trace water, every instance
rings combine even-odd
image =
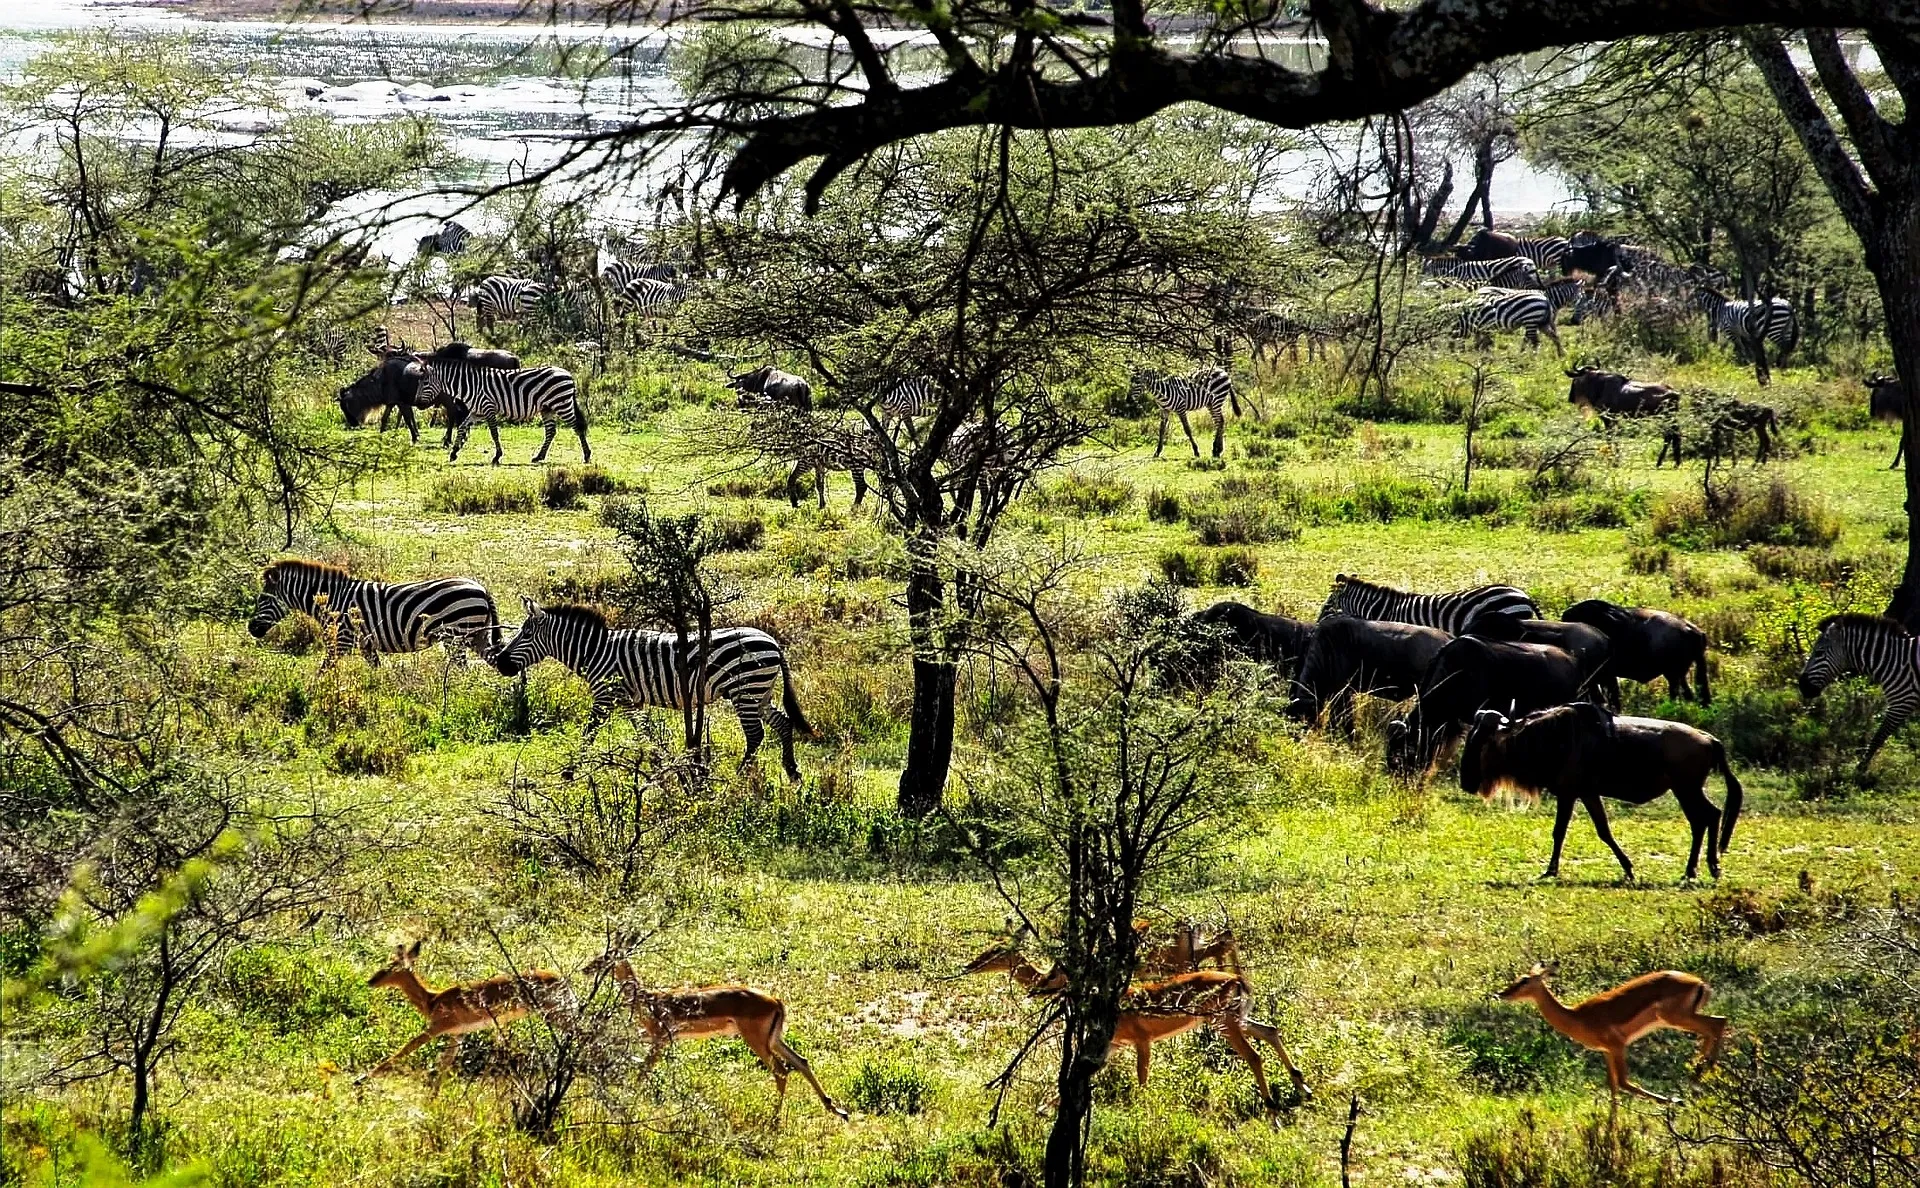
[[[132,37],[176,35],[188,38],[195,56],[271,85],[288,112],[318,112],[341,121],[365,121],[409,115],[429,116],[443,129],[462,168],[454,180],[485,185],[551,166],[565,150],[555,136],[607,128],[673,102],[677,93],[665,67],[663,34],[611,36],[600,27],[222,22],[189,18],[165,9],[131,7],[106,0],[0,0],[0,77],[12,76],[59,31],[109,27]],[[375,247],[398,262],[411,255],[414,242],[456,211],[472,227],[487,221],[458,195],[361,195],[339,215],[350,219],[387,206]],[[1500,167],[1492,194],[1495,210],[1506,217],[1561,208],[1573,199],[1563,182],[1514,160]],[[655,220],[642,184],[593,196],[601,218],[617,226],[643,226]],[[1291,155],[1274,200],[1306,196],[1329,162],[1329,155],[1316,147]],[[260,131],[276,117],[270,112],[240,112],[223,120],[224,132],[240,138]],[[582,83],[586,65],[626,47],[619,75]],[[1456,163],[1457,195],[1470,184],[1471,169]],[[790,41],[818,44],[818,30],[795,30]],[[1307,53],[1304,42],[1281,52]]]

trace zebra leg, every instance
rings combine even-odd
[[[471,415],[463,419],[457,429],[453,427],[451,422],[452,414],[449,412],[449,431],[453,436],[453,442],[449,455],[449,463],[456,461],[459,453],[466,443],[471,431]]]
[[[535,465],[544,461],[556,434],[558,426],[557,420],[549,419],[544,422],[544,435],[542,445],[531,460]]]
[[[1555,348],[1557,357],[1564,357],[1564,348],[1551,321],[1547,325],[1541,328],[1541,332],[1551,341]],[[1537,340],[1535,346],[1537,347]]]
[[[1872,759],[1896,730],[1903,724],[1910,711],[1910,707],[1890,707],[1870,742],[1866,752],[1855,771],[1856,780],[1865,780]]]
[[[1185,410],[1181,409],[1176,414],[1189,442],[1194,458],[1200,457],[1200,453]]]
[[[765,730],[762,720],[762,707],[754,704],[743,704],[735,702],[735,709],[745,740],[745,747],[742,761],[742,768],[752,767],[759,748],[765,737]]]
[[[799,505],[799,492],[798,479],[805,466],[805,462],[796,462],[793,467],[786,482],[786,490],[791,508],[797,509]],[[824,506],[824,498],[821,505]]]
[[[494,453],[491,464],[497,467],[501,463],[503,456],[503,449],[499,432],[499,423],[497,419],[489,418],[487,424],[494,446]]]
[[[823,463],[816,462],[813,468],[816,481],[817,502],[820,508],[824,509],[828,506],[826,469]]]
[[[789,780],[798,783],[801,778],[794,751],[794,730],[791,722],[781,710],[769,703],[766,707],[765,712],[768,724],[781,744],[782,756],[782,766]]]
[[[1170,413],[1164,410],[1160,420],[1158,442],[1153,456],[1158,459],[1162,454],[1166,438]]]
[[[1214,436],[1212,448],[1212,457],[1218,458],[1223,454],[1224,440],[1224,415],[1217,411],[1212,414],[1214,429]]]
[[[400,407],[401,417],[409,433],[412,444],[417,445],[419,441],[419,430],[415,410],[410,402],[403,402]]]

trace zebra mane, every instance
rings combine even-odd
[[[1835,625],[1856,628],[1870,631],[1891,633],[1903,636],[1911,634],[1902,623],[1887,616],[1854,612],[1844,612],[1827,616],[1818,623],[1816,630],[1822,632]]]
[[[272,562],[262,570],[262,580],[265,581],[282,574],[301,573],[346,578],[352,576],[345,567],[303,558],[289,558]]]
[[[1336,576],[1334,587],[1335,594],[1344,589],[1355,589],[1392,595],[1406,595],[1410,592],[1350,575],[1341,574]]]
[[[541,608],[546,614],[579,624],[596,626],[604,630],[611,630],[611,621],[605,609],[588,604],[566,602],[545,606]]]

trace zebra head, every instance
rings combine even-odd
[[[1323,606],[1318,617],[1324,619],[1345,612],[1345,598],[1351,578],[1345,574],[1336,574],[1329,598]]]
[[[525,619],[512,638],[489,657],[490,663],[503,675],[511,677],[521,674],[552,654],[554,619],[532,597],[522,594],[521,599],[525,612]]]
[[[1831,684],[1852,672],[1861,671],[1853,649],[1855,630],[1843,621],[1828,620],[1820,625],[1820,634],[1798,677],[1799,690],[1807,701],[1814,700]]]
[[[1164,382],[1167,377],[1157,373],[1144,371],[1134,371],[1130,377],[1129,396],[1136,399],[1153,397],[1153,385]]]
[[[254,639],[261,639],[280,621],[289,613],[287,596],[278,573],[270,569],[263,579],[262,590],[256,600],[254,611],[248,623],[248,632]]]

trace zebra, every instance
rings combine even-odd
[[[1543,275],[1557,270],[1570,248],[1570,241],[1563,237],[1524,237],[1517,237],[1519,254],[1530,260]]]
[[[1463,261],[1438,257],[1425,260],[1422,265],[1423,274],[1459,284],[1478,286],[1493,285],[1510,288],[1539,289],[1543,283],[1539,270],[1532,261],[1522,255],[1501,260],[1485,261]]]
[[[541,282],[491,274],[475,284],[470,293],[470,299],[475,311],[477,322],[483,330],[491,330],[497,318],[504,317],[512,320],[534,309],[549,288]]]
[[[644,279],[672,283],[677,279],[678,271],[674,265],[666,263],[638,264],[613,259],[601,272],[602,281],[615,295],[620,295],[637,280]]]
[[[911,434],[913,418],[931,415],[938,409],[940,402],[939,391],[931,377],[914,376],[899,380],[888,388],[880,398],[880,421],[883,431],[895,422],[905,422]]]
[[[1517,639],[1520,620],[1541,618],[1537,606],[1525,591],[1509,585],[1488,585],[1442,594],[1414,594],[1343,574],[1337,574],[1329,597],[1319,615],[1322,620],[1339,614],[1362,619],[1402,622],[1439,629],[1454,635],[1472,634],[1494,639]]]
[[[1309,363],[1314,359],[1318,350],[1334,341],[1336,334],[1330,328],[1290,308],[1247,311],[1244,315],[1244,330],[1255,365],[1261,365],[1272,355],[1272,365],[1277,364],[1280,350],[1284,346],[1291,362],[1298,362],[1300,339],[1305,338]]]
[[[686,298],[685,288],[671,281],[638,275],[619,287],[616,293],[618,300],[639,312],[642,317],[651,319],[668,317]]]
[[[587,680],[592,692],[592,705],[582,741],[586,745],[617,706],[683,708],[689,690],[703,706],[722,700],[731,701],[746,740],[743,766],[751,764],[764,737],[763,717],[782,744],[782,765],[790,780],[801,779],[793,748],[795,731],[810,740],[819,737],[798,704],[784,650],[775,638],[754,628],[721,628],[711,631],[707,656],[700,658],[698,637],[688,640],[691,656],[682,652],[676,634],[612,628],[603,611],[574,603],[544,607],[522,594],[526,617],[513,638],[489,657],[496,670],[511,678],[545,659],[553,659]],[[772,690],[777,677],[784,681],[783,709],[772,704]],[[696,685],[690,678],[696,666],[701,678]]]
[[[1558,269],[1571,247],[1570,241],[1560,237],[1519,237],[1483,228],[1476,232],[1456,253],[1461,260],[1495,260],[1518,256],[1528,258],[1543,274]]]
[[[424,257],[437,254],[455,255],[463,251],[471,237],[471,232],[457,221],[449,220],[442,223],[436,232],[422,237],[417,241],[416,254]]]
[[[291,612],[305,613],[321,623],[327,651],[321,670],[331,667],[347,647],[358,649],[370,664],[378,665],[380,653],[417,652],[443,642],[459,663],[465,664],[465,649],[471,648],[485,657],[492,630],[498,623],[495,603],[484,587],[473,578],[449,577],[394,584],[356,578],[339,566],[303,559],[286,559],[269,564],[260,575],[262,588],[247,628],[251,636],[258,640]]]
[[[505,369],[417,353],[413,356],[420,369],[416,402],[421,408],[444,402],[449,409],[449,421],[456,427],[448,462],[456,461],[476,418],[486,422],[496,448],[491,464],[499,465],[503,454],[499,433],[499,422],[542,421],[545,431],[542,445],[530,461],[536,465],[545,459],[561,421],[569,425],[579,438],[584,462],[591,462],[586,413],[574,377],[564,369],[552,366],[520,369]]]
[[[1770,383],[1770,372],[1765,350],[1766,342],[1772,342],[1779,348],[1773,366],[1782,366],[1797,343],[1799,328],[1791,303],[1783,298],[1775,297],[1765,301],[1729,299],[1717,290],[1704,284],[1696,284],[1692,301],[1708,318],[1709,335],[1724,334],[1733,346],[1737,360],[1745,353],[1751,356],[1759,384]]]
[[[1227,372],[1217,368],[1199,370],[1184,378],[1166,376],[1145,372],[1136,372],[1131,376],[1129,392],[1134,398],[1149,394],[1161,410],[1158,438],[1154,458],[1160,457],[1163,450],[1170,416],[1177,415],[1196,457],[1201,456],[1187,417],[1187,412],[1205,409],[1211,418],[1214,428],[1212,457],[1222,456],[1224,440],[1224,408],[1230,404],[1235,416],[1240,415],[1238,395]],[[1256,405],[1255,415],[1262,415]]]
[[[1817,625],[1818,638],[1798,677],[1800,692],[1808,702],[1817,698],[1825,688],[1846,675],[1864,675],[1880,686],[1888,707],[1857,768],[1855,778],[1864,778],[1874,755],[1920,704],[1920,641],[1892,618],[1856,613],[1832,614]]]
[[[1537,349],[1538,335],[1544,334],[1553,342],[1557,354],[1565,355],[1555,328],[1555,305],[1545,292],[1537,290],[1484,287],[1476,292],[1474,298],[1459,308],[1455,334],[1461,336],[1471,331],[1483,344],[1490,345],[1493,329],[1524,329],[1528,345]]]

